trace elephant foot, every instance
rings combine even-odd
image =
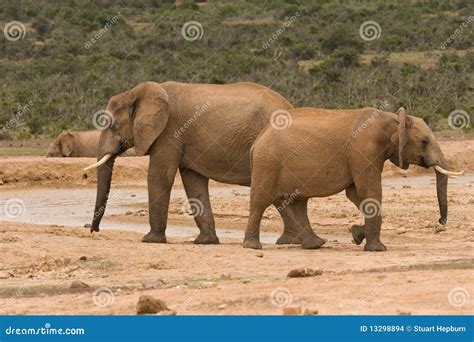
[[[364,251],[387,251],[387,249],[385,245],[378,239],[377,240],[367,241],[364,247]]]
[[[351,229],[352,234],[353,238],[353,242],[357,245],[360,245],[363,241],[365,238],[364,226],[358,225],[353,225]]]
[[[327,241],[323,239],[314,234],[315,235],[309,236],[304,238],[302,242],[302,248],[305,249],[318,249],[323,246],[326,242]]]
[[[144,236],[143,235],[142,242],[149,243],[167,243],[167,241],[164,231],[163,233],[152,231],[151,231]]]
[[[286,232],[282,232],[284,233],[277,239],[276,244],[301,244],[301,238],[297,235],[292,235]]]
[[[259,240],[258,238],[248,238],[250,239],[245,239],[243,245],[244,248],[261,249],[262,249],[262,245]]]
[[[207,234],[200,233],[198,237],[194,240],[194,244],[219,244],[219,240],[214,231],[213,233]]]

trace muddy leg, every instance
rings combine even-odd
[[[189,169],[180,169],[180,172],[186,194],[191,204],[197,208],[193,215],[196,223],[199,228],[200,232],[199,236],[194,241],[195,244],[218,244],[219,240],[215,231],[215,224],[209,197],[208,186],[209,179]],[[193,203],[194,200],[197,203]]]
[[[303,249],[317,249],[324,245],[326,241],[315,234],[311,227],[307,213],[307,207],[308,199],[294,200],[292,203],[288,205],[291,209],[291,218],[294,223],[294,226],[298,227],[299,231],[297,236],[301,241]]]
[[[362,199],[360,205],[360,209],[365,218],[365,231],[366,243],[364,247],[364,251],[387,251],[386,247],[380,240],[380,235],[382,220],[382,198],[381,171],[370,169],[355,179],[355,185],[359,198]]]
[[[365,238],[365,226],[363,225],[353,225],[351,229],[352,234],[353,238],[353,242],[358,245],[362,243]],[[348,199],[352,201],[358,209],[359,210],[360,203],[362,202],[358,195],[354,184],[351,184],[346,190],[346,195]]]
[[[284,230],[281,236],[277,239],[276,244],[300,244],[301,242],[299,227],[295,223],[295,221],[291,218],[296,215],[290,211],[293,210],[286,204],[285,204],[283,199],[278,199],[273,202],[274,205],[280,214],[283,220],[284,224]]]
[[[167,243],[165,232],[167,223],[170,194],[171,190],[178,167],[177,162],[178,158],[173,159],[170,157],[166,159],[155,155],[150,155],[150,164],[148,174],[149,215],[150,231],[142,238],[142,242],[153,243]]]
[[[246,248],[261,249],[262,245],[260,242],[260,225],[263,214],[267,207],[272,203],[272,199],[263,188],[259,186],[251,187],[250,202],[250,210],[248,223],[243,244],[243,247]]]

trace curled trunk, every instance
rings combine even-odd
[[[115,161],[116,155],[113,155],[106,163],[97,168],[97,189],[96,202],[95,207],[94,214],[91,226],[91,232],[97,231],[101,230],[99,228],[100,223],[105,211],[111,184],[113,167]]]

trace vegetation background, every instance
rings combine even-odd
[[[93,129],[91,115],[106,106],[109,97],[148,80],[159,82],[170,80],[197,83],[226,83],[250,81],[266,85],[281,93],[294,105],[333,108],[380,106],[393,110],[403,105],[408,108],[410,114],[425,118],[436,129],[446,128],[446,117],[455,109],[472,113],[474,108],[473,87],[474,58],[472,20],[444,50],[441,45],[474,13],[473,0],[363,1],[284,0],[183,2],[178,6],[172,1],[148,0],[1,0],[0,5],[0,22],[2,27],[13,20],[21,21],[27,29],[24,38],[17,41],[8,41],[0,32],[0,129],[16,117],[14,128],[6,130],[0,139],[22,139],[52,137],[64,129]],[[369,41],[363,40],[359,34],[359,25],[368,20],[376,21],[381,27],[380,38]],[[198,21],[203,27],[202,38],[194,41],[184,40],[181,32],[183,24],[191,20]],[[20,112],[29,103],[27,110]]]

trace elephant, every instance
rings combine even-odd
[[[222,85],[218,84],[189,84],[169,81],[163,83],[145,82],[110,98],[105,113],[109,113],[111,125],[102,131],[100,139],[98,161],[85,170],[97,168],[97,194],[91,232],[98,231],[105,210],[110,188],[115,157],[124,150],[133,146],[138,156],[149,155],[148,187],[150,231],[142,238],[142,242],[157,243],[166,243],[166,229],[171,188],[176,174],[179,170],[187,197],[200,205],[200,210],[193,215],[200,232],[193,243],[200,244],[219,244],[215,229],[215,224],[210,203],[208,187],[209,178],[219,182],[249,186],[251,178],[250,169],[250,147],[260,132],[272,119],[272,115],[280,110],[288,110],[293,108],[285,98],[265,86],[246,82]],[[288,243],[294,240],[295,231],[288,208],[280,211],[284,224],[284,231],[277,243]],[[277,199],[273,205],[278,206],[282,205]]]
[[[462,172],[447,171],[447,162],[430,128],[422,119],[407,115],[405,108],[400,108],[397,113],[384,112],[374,108],[332,110],[309,108],[299,108],[288,111],[292,118],[292,125],[283,130],[276,130],[269,125],[264,129],[251,148],[251,178],[250,211],[243,247],[258,249],[262,248],[259,237],[260,222],[267,207],[277,199],[285,199],[285,205],[292,208],[293,220],[298,229],[303,248],[312,249],[320,248],[326,241],[315,234],[311,227],[307,213],[308,199],[314,197],[327,197],[345,190],[346,195],[364,215],[364,225],[352,225],[352,233],[354,242],[359,245],[366,239],[364,251],[386,251],[386,246],[380,241],[382,190],[381,176],[385,160],[389,160],[404,170],[412,164],[435,169],[437,182],[437,193],[440,215],[439,223],[446,224],[448,211],[447,196],[447,177],[460,176]]]
[[[64,131],[49,145],[46,157],[98,157],[98,149],[101,130],[94,130],[92,131]],[[120,156],[134,156],[135,154],[133,149],[129,149]]]

